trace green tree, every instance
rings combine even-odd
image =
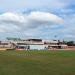
[[[68,44],[66,45],[71,46],[75,46],[75,45],[74,41],[70,41],[66,43]]]

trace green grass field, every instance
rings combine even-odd
[[[0,75],[75,75],[75,51],[0,51]]]

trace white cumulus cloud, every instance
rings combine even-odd
[[[37,27],[41,26],[40,25],[44,26],[45,25],[49,25],[62,24],[63,23],[63,19],[53,14],[45,12],[33,11],[35,12],[32,12],[28,14],[19,14],[11,12],[7,12],[2,14],[0,14],[0,32],[9,32],[10,33],[11,32],[22,31],[20,32],[24,31],[25,33],[25,30],[34,29],[36,28],[37,30]]]

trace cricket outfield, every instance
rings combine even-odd
[[[58,51],[0,51],[0,75],[75,75],[75,51],[70,51],[72,50],[66,51],[60,51],[56,50]]]

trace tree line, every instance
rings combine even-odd
[[[67,44],[69,46],[75,46],[75,42],[73,41],[63,41],[63,43]]]

